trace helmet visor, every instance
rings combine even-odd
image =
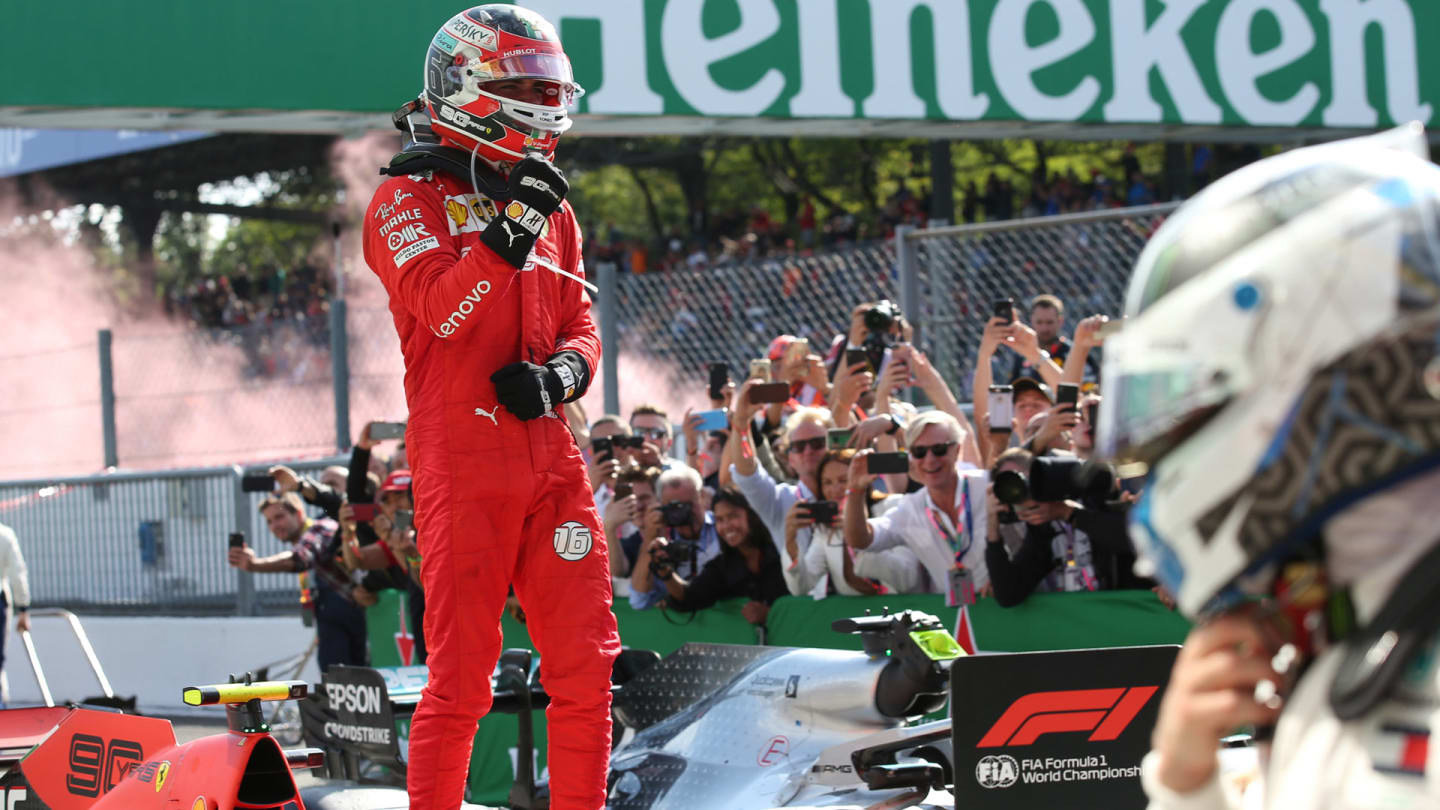
[[[1140,462],[1150,466],[1208,421],[1229,398],[1230,394],[1223,378],[1193,366],[1105,376],[1105,394],[1102,402],[1095,450],[1104,457],[1118,463]]]
[[[574,81],[568,59],[562,54],[540,52],[536,53],[503,57],[469,65],[483,85],[510,80],[541,80],[554,83],[559,89],[552,102],[547,98],[546,105],[568,107],[584,92]],[[486,89],[494,92],[493,86]]]

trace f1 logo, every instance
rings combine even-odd
[[[1038,692],[1022,696],[1011,704],[977,744],[977,748],[1031,745],[1043,734],[1067,732],[1091,731],[1090,741],[1114,740],[1123,732],[1145,704],[1159,689],[1154,686],[1140,687]]]

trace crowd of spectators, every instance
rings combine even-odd
[[[1087,465],[1101,388],[1094,356],[1103,340],[1105,317],[1088,316],[1065,338],[1064,303],[1044,294],[988,319],[975,364],[973,416],[967,413],[923,352],[909,343],[911,327],[890,302],[865,302],[853,308],[849,329],[824,346],[781,334],[743,380],[714,381],[706,393],[713,411],[673,416],[651,403],[589,421],[577,402],[565,405],[570,427],[585,456],[597,512],[603,519],[615,596],[637,610],[697,611],[727,599],[742,600],[741,615],[762,629],[776,598],[937,592],[954,606],[992,598],[1001,606],[1019,605],[1032,593],[1154,587],[1132,573],[1135,554],[1124,528],[1124,513],[1136,490],[1101,465]],[[300,573],[304,601],[316,620],[322,666],[365,663],[364,609],[386,588],[408,593],[418,663],[425,660],[421,558],[403,441],[386,464],[371,454],[381,435],[403,435],[403,427],[373,422],[361,431],[348,468],[330,467],[315,481],[282,466],[271,469],[275,492],[260,505],[268,526],[291,550],[260,558],[244,543],[230,549],[229,563],[247,571]],[[931,407],[919,410],[900,395],[917,388]],[[523,612],[512,595],[509,611],[523,622]]]
[[[696,610],[723,598],[744,599],[744,617],[763,627],[770,605],[781,595],[944,594],[952,606],[992,597],[1002,606],[1020,604],[1032,593],[1154,587],[1132,573],[1135,554],[1124,528],[1124,514],[1135,492],[1103,465],[1087,465],[1100,389],[1095,353],[1103,338],[1104,316],[1088,316],[1077,325],[1073,340],[1064,336],[1064,303],[1053,295],[1043,295],[988,320],[976,365],[973,421],[922,351],[909,344],[909,326],[891,304],[855,306],[849,331],[814,351],[806,341],[782,334],[753,365],[749,378],[706,391],[713,412],[684,414],[677,422],[684,441],[677,443],[670,416],[651,404],[637,407],[627,420],[614,413],[600,417],[577,439],[586,452],[597,509],[603,517],[616,593],[637,609]],[[933,407],[920,412],[898,395],[918,387]],[[716,413],[728,427],[715,428]]]
[[[329,301],[334,293],[332,275],[307,264],[291,271],[281,267],[254,273],[243,267],[233,275],[211,276],[173,285],[162,298],[167,315],[193,325],[211,340],[234,343],[246,357],[246,373],[253,378],[282,378],[304,375],[315,350],[329,350]]]
[[[315,480],[280,464],[269,469],[269,493],[258,508],[272,534],[290,549],[260,558],[243,537],[233,537],[228,553],[229,564],[242,570],[265,573],[291,573],[299,576],[300,600],[307,621],[315,624],[318,642],[317,662],[322,672],[334,665],[362,666],[368,664],[367,635],[364,609],[378,602],[378,592],[392,588],[408,594],[409,624],[414,638],[413,663],[424,663],[427,656],[423,632],[424,595],[419,576],[422,561],[414,527],[414,502],[403,437],[387,462],[371,452],[381,441],[377,428],[391,423],[370,422],[362,429],[347,467],[329,467]]]

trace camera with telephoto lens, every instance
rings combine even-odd
[[[1032,461],[1028,472],[1005,470],[996,474],[993,480],[994,493],[1001,503],[1013,506],[1032,499],[1038,502],[1056,502],[1073,499],[1088,505],[1103,505],[1114,487],[1115,476],[1107,466],[1070,457],[1037,456]]]
[[[670,501],[661,506],[662,519],[665,526],[673,528],[687,526],[691,523],[693,516],[693,505],[687,501]]]
[[[671,539],[666,546],[658,548],[653,552],[649,565],[649,569],[652,576],[663,578],[668,576],[670,570],[674,568],[681,562],[689,559],[691,574],[695,572],[696,568],[695,564],[698,551],[698,543],[681,539]]]

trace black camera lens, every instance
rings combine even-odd
[[[993,489],[998,500],[1002,503],[1010,505],[1017,505],[1027,500],[1030,495],[1029,481],[1024,473],[1013,470],[1005,470],[996,474],[993,481]]]
[[[688,502],[672,501],[662,505],[661,509],[664,525],[671,527],[679,527],[689,525],[693,515],[692,505]]]
[[[892,326],[899,313],[898,307],[890,300],[880,301],[876,306],[865,312],[863,319],[865,327],[872,332],[888,331]]]
[[[1071,499],[1082,500],[1103,500],[1114,487],[1114,475],[1105,465],[1083,461],[1076,458],[1043,456],[1035,458],[1030,471],[1031,488],[1037,501],[1051,502]]]

